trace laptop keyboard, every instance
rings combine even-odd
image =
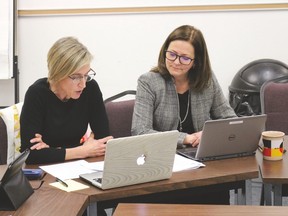
[[[102,178],[96,178],[94,179],[93,180],[101,184],[102,182]]]
[[[186,156],[190,155],[189,156],[194,158],[196,155],[197,148],[195,147],[186,147],[188,148],[178,149],[177,152],[183,155],[188,155]]]

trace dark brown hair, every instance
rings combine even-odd
[[[212,73],[209,57],[205,41],[201,31],[192,26],[184,25],[177,28],[172,32],[170,34],[162,46],[159,56],[158,61],[158,65],[150,70],[153,72],[157,72],[161,74],[165,78],[172,77],[166,67],[165,61],[165,52],[169,46],[171,42],[177,40],[181,40],[189,42],[194,48],[195,52],[195,56],[194,63],[192,67],[188,72],[190,88],[197,92],[201,91],[207,87],[211,81]]]

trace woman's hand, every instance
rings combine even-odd
[[[110,136],[104,138],[98,140],[94,139],[94,135],[92,132],[89,137],[85,142],[82,147],[84,151],[85,157],[90,157],[101,156],[105,154],[106,148],[106,142],[114,137]]]
[[[33,146],[29,148],[32,150],[36,150],[34,149],[39,150],[44,148],[48,148],[51,147],[42,141],[42,136],[41,134],[37,134],[36,132],[35,136],[36,137],[32,139],[31,138],[30,143],[34,144]],[[33,143],[37,143],[35,144]]]
[[[192,134],[187,134],[187,135],[184,140],[183,144],[189,144],[193,146],[194,147],[198,146],[200,142],[202,134],[202,131],[197,132]]]

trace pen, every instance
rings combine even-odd
[[[58,178],[56,178],[56,181],[62,184],[63,186],[68,187],[68,184],[62,180]]]

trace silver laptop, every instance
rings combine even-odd
[[[253,155],[257,149],[261,137],[261,133],[265,128],[266,116],[264,113],[263,115],[249,116],[235,118],[216,120],[210,120],[205,122],[200,143],[197,148],[189,147],[177,150],[178,154],[185,156],[191,159],[201,161],[216,160],[220,159]]]
[[[176,129],[175,131],[160,132],[136,136],[125,137],[112,139],[107,142],[106,152],[105,155],[103,172],[98,172],[87,174],[81,174],[80,178],[87,181],[93,185],[102,189],[107,189],[131,185],[154,181],[171,178],[173,167],[179,133]]]

